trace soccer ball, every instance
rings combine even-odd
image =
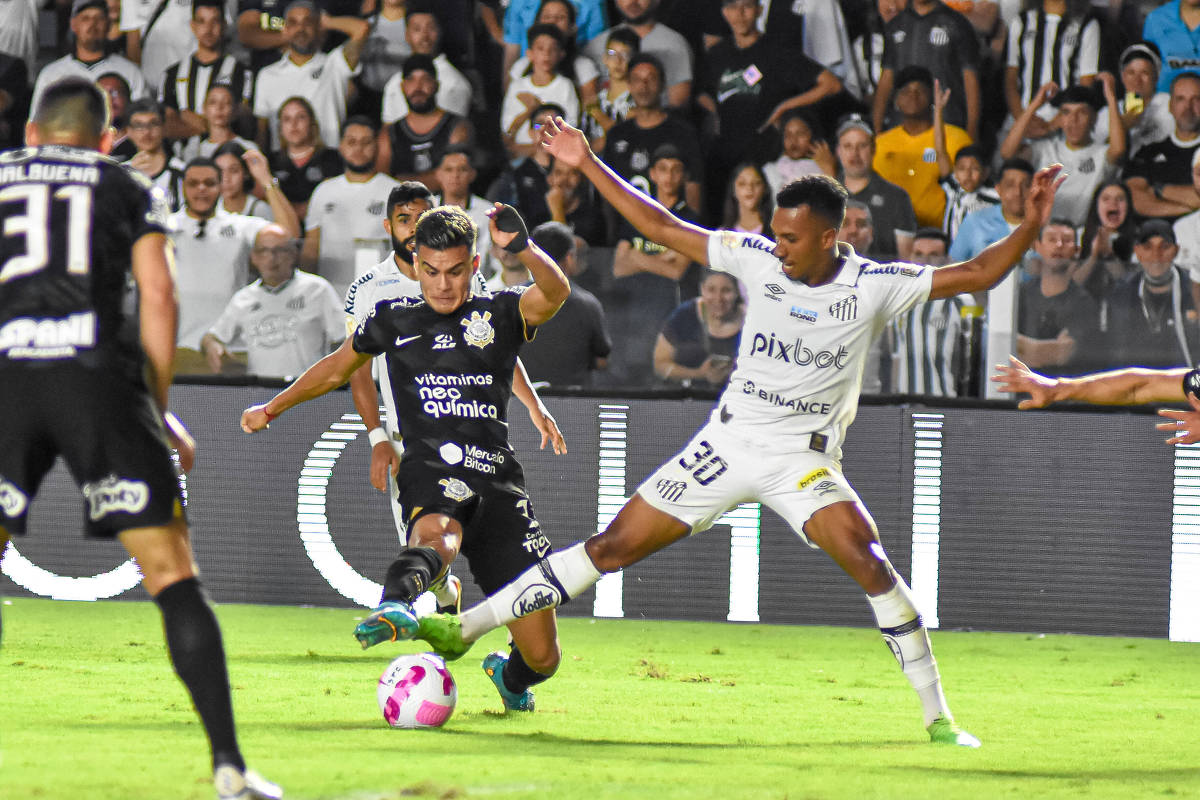
[[[393,727],[408,729],[438,727],[444,724],[452,715],[457,699],[457,687],[443,659],[432,653],[401,655],[391,662],[378,681],[377,692],[378,705],[386,722]]]

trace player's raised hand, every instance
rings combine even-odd
[[[252,406],[244,410],[241,419],[241,424],[242,430],[246,433],[253,433],[268,428],[271,417],[265,410],[266,403]]]
[[[1025,410],[1044,407],[1053,402],[1052,390],[1057,384],[1057,380],[1036,373],[1014,356],[1010,356],[1010,365],[996,365],[996,374],[990,379],[997,384],[1002,391],[1013,393],[1028,393],[1030,397],[1019,402],[1018,409]]]
[[[529,408],[530,419],[541,434],[541,443],[539,449],[544,449],[549,442],[552,446],[553,452],[559,456],[568,452],[564,437],[555,419],[544,405],[539,402],[535,408]]]
[[[1155,424],[1157,430],[1172,433],[1171,437],[1164,440],[1168,444],[1191,444],[1200,442],[1200,400],[1194,394],[1188,393],[1187,398],[1192,410],[1159,409],[1157,414],[1172,421]]]
[[[540,132],[540,142],[555,158],[577,169],[591,156],[591,150],[586,138],[582,131],[570,125],[561,117],[556,117],[544,124]]]
[[[496,202],[492,208],[486,212],[489,219],[489,230],[493,244],[498,246],[511,253],[518,254],[525,250],[529,243],[527,227],[519,212],[512,206]]]
[[[1054,163],[1041,169],[1034,175],[1030,189],[1027,196],[1025,210],[1027,219],[1037,220],[1039,227],[1043,226],[1048,222],[1053,206],[1056,192],[1067,177],[1062,164]]]

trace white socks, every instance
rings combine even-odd
[[[940,678],[927,633],[913,601],[909,587],[897,575],[897,583],[892,589],[880,595],[867,597],[887,645],[900,664],[904,673],[920,698],[927,726],[940,716],[952,719],[940,685]]]
[[[583,542],[552,554],[480,603],[460,614],[462,637],[465,642],[473,642],[485,633],[536,611],[557,606],[585,591],[599,580],[602,575],[596,568],[587,554]]]

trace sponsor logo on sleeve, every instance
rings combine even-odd
[[[81,490],[88,504],[89,519],[97,521],[114,512],[137,513],[145,509],[149,500],[149,489],[145,482],[121,478],[112,474],[98,481],[84,484]]]
[[[812,471],[799,480],[797,487],[798,490],[803,490],[813,486],[817,481],[831,477],[832,474],[829,469],[823,467]]]

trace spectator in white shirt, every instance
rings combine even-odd
[[[378,128],[373,120],[355,116],[346,121],[338,149],[345,166],[344,174],[320,182],[313,192],[308,205],[301,265],[312,269],[332,283],[339,297],[343,297],[353,280],[378,261],[378,256],[371,258],[362,271],[356,267],[356,240],[378,241],[381,255],[385,246],[379,224],[389,193],[400,182],[376,170]]]
[[[106,51],[109,14],[106,0],[74,0],[71,9],[70,29],[74,37],[74,46],[70,53],[45,65],[39,73],[35,84],[31,107],[36,109],[42,90],[49,84],[66,77],[81,77],[91,80],[105,73],[117,73],[129,84],[131,97],[136,100],[147,96],[147,85],[140,68],[130,60],[118,54],[108,55]]]
[[[190,25],[193,7],[191,2],[175,0],[122,0],[120,8],[120,29],[126,36],[126,55],[140,66],[150,92],[157,98],[162,88],[164,75],[168,67],[185,59],[196,49],[196,38]]]
[[[257,376],[288,378],[301,374],[306,368],[328,354],[345,337],[345,318],[339,298],[327,280],[296,269],[300,245],[287,230],[271,223],[260,230],[250,253],[251,261],[261,278],[235,292],[219,317],[202,338],[202,348],[209,368],[217,374],[231,355],[225,344],[238,336],[245,340],[247,348],[247,372]]]
[[[441,29],[431,5],[411,1],[407,6],[405,38],[412,54],[425,55],[433,59],[438,85],[435,97],[436,106],[461,117],[466,117],[470,114],[472,103],[472,88],[470,82],[451,62],[441,49]],[[396,69],[383,87],[382,122],[389,125],[408,115],[410,110],[402,88],[403,75],[401,69]]]
[[[268,131],[271,147],[279,147],[277,111],[288,98],[299,95],[307,98],[313,106],[324,142],[330,146],[339,139],[339,133],[347,111],[347,96],[350,79],[359,72],[359,60],[369,28],[365,20],[349,17],[332,17],[321,14],[310,0],[294,0],[285,11],[283,35],[288,44],[281,60],[260,70],[256,79],[254,114],[258,117],[260,143],[266,144]],[[347,34],[350,39],[327,54],[319,51],[321,35],[326,28]]]

